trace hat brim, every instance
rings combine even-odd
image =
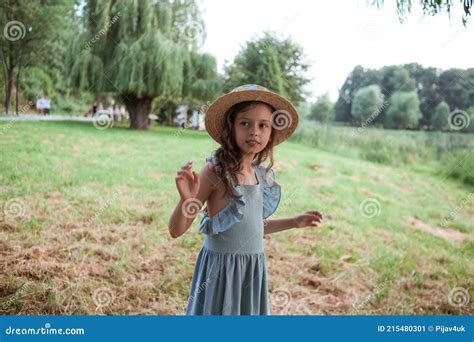
[[[235,104],[246,101],[260,101],[266,103],[276,109],[272,116],[272,127],[274,131],[274,140],[273,145],[277,145],[290,137],[296,129],[298,124],[298,114],[296,109],[288,100],[281,96],[270,91],[258,90],[242,90],[240,91],[232,92],[224,95],[216,99],[209,107],[205,115],[205,126],[208,133],[214,140],[220,143],[220,138],[224,127],[225,117],[228,110]]]

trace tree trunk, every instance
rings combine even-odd
[[[148,118],[151,108],[153,97],[146,96],[139,98],[133,94],[122,94],[121,96],[122,100],[130,114],[130,128],[134,129],[143,130],[147,130],[149,122]]]
[[[19,64],[17,73],[16,86],[16,103],[15,101],[16,106],[15,110],[16,112],[16,116],[19,116],[19,96],[20,82],[20,78],[21,64]]]
[[[6,113],[8,116],[9,112],[9,108],[11,99],[11,97],[13,86],[13,79],[14,75],[12,69],[8,69],[7,72],[7,76],[5,84],[5,100],[4,104]]]

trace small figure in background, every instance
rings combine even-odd
[[[51,105],[51,101],[46,95],[43,100],[43,107],[44,115],[49,115],[50,113]]]
[[[37,96],[36,99],[36,103],[35,105],[37,114],[40,115],[44,114],[43,113],[43,96]]]

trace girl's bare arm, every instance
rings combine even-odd
[[[188,163],[183,166],[176,177],[176,185],[180,194],[180,199],[173,212],[169,220],[168,227],[171,237],[176,238],[184,234],[192,224],[199,211],[214,190],[217,178],[212,170],[211,164],[208,162],[203,167],[199,174],[191,171],[192,166]]]
[[[287,217],[289,218],[271,219],[266,219],[262,222],[264,222],[264,234],[270,234],[290,229],[296,227],[296,221],[291,217]]]
[[[313,227],[317,227],[322,223],[323,217],[322,213],[316,210],[312,210],[301,213],[295,216],[285,218],[275,219],[268,220],[268,219],[263,220],[264,224],[264,234],[269,234],[278,232],[293,228]]]

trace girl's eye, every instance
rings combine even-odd
[[[243,126],[247,126],[250,124],[247,122],[241,122],[241,125]],[[268,124],[260,124],[260,127],[267,128],[268,126]]]

